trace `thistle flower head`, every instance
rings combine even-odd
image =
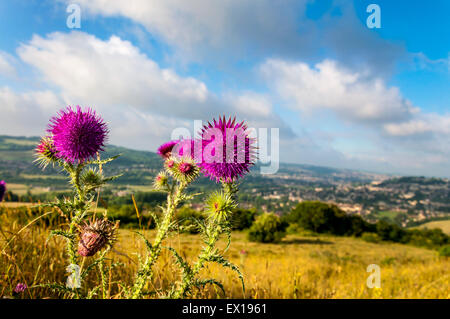
[[[227,219],[231,215],[232,211],[236,206],[236,205],[231,196],[221,191],[217,191],[212,193],[206,202],[206,209],[210,216],[212,218],[217,221],[222,221]]]
[[[85,257],[92,256],[104,247],[110,245],[112,245],[115,240],[115,232],[118,226],[118,225],[111,222],[106,219],[92,219],[86,223],[82,228],[80,236],[80,240],[78,246],[78,254]]]
[[[1,180],[0,183],[0,202],[2,201],[5,195],[6,191],[6,182],[3,180]]]
[[[171,172],[173,168],[175,165],[175,159],[172,157],[170,157],[164,162],[164,166],[168,172]]]
[[[14,292],[17,293],[21,293],[25,291],[28,287],[27,286],[25,283],[18,283],[14,289]]]
[[[44,169],[47,165],[56,163],[59,159],[58,152],[55,147],[54,145],[53,138],[50,136],[44,136],[46,137],[42,137],[40,141],[35,150],[36,159],[35,161],[39,163],[39,167],[40,166]]]
[[[79,162],[83,162],[92,158],[100,151],[103,151],[107,137],[108,129],[102,118],[97,115],[93,109],[89,108],[84,112],[78,105],[75,110],[70,106],[65,109],[60,111],[57,116],[51,118],[48,131],[52,135],[54,145],[59,157],[71,163]]]
[[[170,157],[172,152],[173,147],[179,142],[178,140],[174,140],[163,144],[158,148],[157,153],[157,154],[166,159]]]
[[[161,172],[155,177],[154,184],[154,188],[160,190],[164,190],[167,188],[168,184],[168,177],[166,173],[165,172]]]
[[[235,119],[228,118],[222,117],[217,122],[214,118],[213,123],[209,123],[203,127],[201,134],[202,138],[202,157],[200,162],[197,158],[196,160],[204,175],[217,182],[221,182],[230,183],[235,181],[246,174],[254,163],[256,155],[255,139],[250,137],[246,124],[244,122],[236,123]]]
[[[188,162],[186,162],[182,161],[184,162],[180,162],[178,168],[181,173],[185,175],[187,175],[194,169],[194,165]]]
[[[193,181],[198,176],[199,172],[199,168],[191,157],[182,157],[180,158],[172,156],[166,160],[165,165],[166,171],[176,179],[176,180],[181,181],[187,184]]]

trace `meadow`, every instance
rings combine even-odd
[[[246,287],[245,293],[235,273],[212,264],[202,271],[201,276],[215,278],[223,283],[227,295],[211,286],[204,290],[194,292],[193,298],[420,298],[450,298],[450,258],[439,257],[437,251],[405,245],[390,243],[369,243],[357,238],[306,234],[290,234],[277,244],[267,244],[248,242],[245,232],[233,232],[231,248],[224,254],[229,260],[239,266],[244,276]],[[57,298],[62,296],[48,288],[31,288],[20,294],[14,294],[13,290],[18,282],[26,283],[28,287],[50,282],[65,282],[65,242],[59,237],[49,237],[49,231],[65,221],[57,217],[46,223],[39,220],[24,228],[32,220],[32,216],[19,216],[11,203],[0,216],[0,247],[2,251],[0,258],[0,297],[33,298]],[[109,282],[107,294],[108,298],[121,298],[124,294],[117,282],[131,283],[137,267],[137,252],[144,254],[146,244],[133,230],[121,229],[115,247],[108,255],[108,262],[116,265],[109,273]],[[155,276],[146,288],[153,291],[166,289],[179,278],[179,270],[168,250],[164,250],[155,268]],[[202,243],[199,235],[174,233],[164,245],[176,248],[185,259],[191,260],[197,255]],[[370,263],[381,266],[381,288],[368,288],[366,282],[370,273],[365,271]],[[153,230],[140,230],[149,240],[155,235]],[[96,272],[91,272],[86,284],[98,280]],[[87,257],[82,263],[85,268],[93,257]],[[223,249],[226,243],[223,238],[218,246]],[[158,295],[146,295],[147,298],[154,298]]]

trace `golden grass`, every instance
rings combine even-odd
[[[432,221],[421,225],[415,228],[425,229],[423,228],[431,229],[438,228],[442,229],[443,232],[450,235],[450,220],[445,220],[441,221]]]
[[[279,244],[264,244],[248,242],[245,233],[234,231],[231,248],[226,254],[227,258],[240,267],[244,275],[247,291],[243,293],[240,283],[235,273],[212,264],[202,272],[201,276],[218,278],[225,286],[226,296],[212,287],[202,291],[195,291],[194,298],[398,298],[450,298],[450,259],[438,257],[435,251],[397,244],[370,244],[359,239],[340,237],[304,237],[296,235],[290,235]],[[25,230],[15,238],[0,257],[0,296],[10,295],[17,282],[25,282],[30,286],[40,283],[55,281],[65,282],[65,260],[64,241],[60,238],[47,239],[50,227],[55,229],[55,225],[45,226],[39,221]],[[131,284],[136,269],[137,252],[144,254],[145,246],[140,237],[131,230],[120,230],[119,240],[108,257],[122,263],[111,272],[112,282],[120,281]],[[167,288],[179,278],[179,272],[169,252],[165,250],[156,266],[154,279],[146,288],[153,289]],[[201,239],[198,235],[176,234],[164,244],[173,247],[180,251],[182,256],[191,262],[200,249]],[[6,213],[0,216],[0,250],[4,247],[7,240],[24,227]],[[381,289],[367,289],[366,281],[369,274],[365,270],[369,264],[378,264],[381,268]],[[58,296],[47,288],[29,289],[23,297],[41,298]],[[123,297],[117,283],[111,283],[110,296],[117,298]],[[91,285],[98,280],[98,275],[94,273],[89,276],[87,284]],[[154,231],[142,231],[149,238],[154,237]],[[247,251],[246,258],[240,253],[241,249]],[[87,259],[84,265],[88,265],[91,259]],[[221,247],[226,246],[223,240]]]

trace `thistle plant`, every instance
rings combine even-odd
[[[165,296],[171,298],[183,298],[189,295],[194,287],[203,287],[209,284],[215,284],[223,290],[223,285],[214,278],[206,279],[199,278],[199,274],[208,262],[216,263],[236,271],[244,286],[243,277],[238,267],[228,261],[223,255],[231,243],[231,231],[230,220],[232,212],[236,205],[237,181],[247,173],[254,162],[256,151],[245,124],[224,117],[205,125],[200,133],[200,138],[196,140],[171,141],[162,145],[158,150],[158,154],[164,159],[164,170],[157,175],[154,182],[154,188],[168,192],[166,207],[164,207],[161,221],[154,216],[157,226],[157,234],[152,244],[144,238],[148,249],[145,259],[141,264],[129,297],[134,298],[141,298],[143,294],[146,283],[152,279],[154,265],[164,247],[171,251],[177,264],[181,269],[181,277],[179,281],[173,284]],[[203,238],[204,245],[194,264],[189,264],[174,248],[163,246],[163,242],[173,231],[177,230],[177,226],[173,218],[178,205],[183,201],[191,199],[194,195],[188,195],[185,190],[201,173],[221,185],[221,190],[215,191],[206,198],[205,209],[208,216],[206,221],[194,220]],[[216,245],[222,235],[227,235],[228,243],[224,251],[219,251]],[[201,152],[192,151],[196,146],[200,146]]]
[[[112,247],[118,225],[107,220],[106,213],[101,220],[94,216],[88,220],[88,216],[92,207],[97,193],[101,187],[119,176],[104,177],[102,167],[119,156],[100,160],[99,152],[103,151],[107,139],[108,129],[103,120],[90,108],[84,111],[78,105],[75,109],[69,106],[50,120],[46,136],[42,138],[36,149],[37,161],[43,169],[49,165],[60,167],[62,172],[66,173],[74,193],[73,198],[62,198],[50,203],[39,205],[43,207],[55,207],[67,218],[68,226],[64,229],[53,230],[51,234],[65,238],[68,261],[69,278],[66,286],[56,283],[42,285],[76,297],[82,297],[81,288],[82,281],[96,265],[102,270],[106,253]],[[80,265],[80,258],[97,255],[99,256],[82,271],[83,264]],[[103,275],[101,287],[105,287],[105,279]],[[86,296],[92,296],[94,292],[90,291]]]
[[[157,233],[153,243],[146,241],[148,251],[144,262],[140,264],[140,268],[136,276],[135,282],[130,292],[129,298],[136,299],[142,297],[142,291],[147,281],[151,280],[153,275],[152,268],[161,253],[163,240],[166,239],[170,232],[174,230],[176,225],[173,221],[173,217],[177,208],[181,201],[192,198],[185,194],[185,188],[199,175],[199,169],[192,159],[186,157],[180,158],[169,156],[165,161],[164,165],[167,171],[159,173],[156,178],[154,184],[156,189],[168,192],[166,207],[163,210],[163,214],[161,222],[156,216],[153,216],[157,225]]]

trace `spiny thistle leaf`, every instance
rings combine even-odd
[[[66,238],[70,240],[75,239],[76,236],[65,231],[58,229],[60,230],[53,230],[50,232],[50,236],[61,236]]]
[[[139,232],[135,231],[133,232],[135,233],[142,237],[146,245],[149,252],[152,250],[152,244],[148,241],[144,235]]]
[[[104,178],[103,179],[103,183],[106,183],[114,180],[122,176],[123,176],[123,172],[122,174],[115,175]]]
[[[100,285],[99,285],[95,287],[91,290],[89,292],[86,298],[87,299],[92,299],[96,294],[97,296],[97,292],[100,290],[102,286]]]
[[[244,280],[243,276],[238,267],[230,262],[222,256],[218,254],[211,254],[207,259],[207,261],[214,262],[215,262],[223,266],[231,269],[237,273],[241,282],[244,294],[245,292],[245,287]]]
[[[218,281],[214,279],[204,279],[202,280],[196,280],[195,284],[194,285],[200,288],[204,287],[209,284],[218,286],[225,295],[225,290],[223,286],[223,284]]]
[[[74,296],[74,290],[73,290],[69,288],[64,285],[55,283],[44,283],[46,284],[41,284],[35,285],[29,288],[46,288],[50,289],[54,292],[59,293],[69,294],[70,296]]]
[[[165,248],[172,252],[173,255],[175,259],[177,265],[179,265],[185,275],[190,275],[192,272],[192,270],[188,263],[182,258],[174,248],[170,247],[164,247],[163,245],[163,248]]]
[[[122,155],[122,153],[117,155],[116,155],[112,157],[102,160],[92,160],[87,162],[86,164],[103,165],[108,163],[116,159]]]
[[[86,268],[82,273],[81,275],[81,279],[84,279],[92,269],[93,269],[100,263],[104,260],[105,260],[105,253],[102,254],[102,255],[89,265]]]
[[[153,212],[149,212],[150,216],[152,217],[155,222],[156,226],[156,229],[159,229],[160,225],[159,219],[157,215]]]

